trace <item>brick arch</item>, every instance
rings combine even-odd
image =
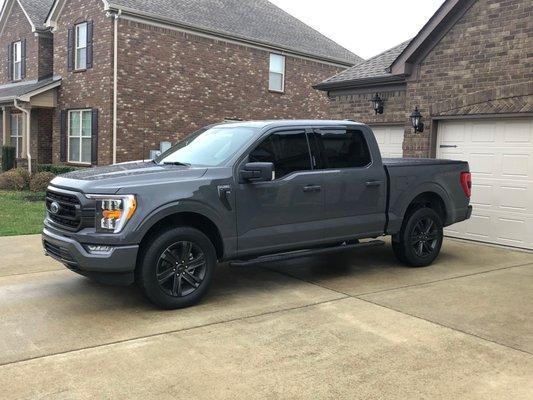
[[[434,104],[430,107],[430,115],[435,116],[464,115],[477,114],[518,113],[533,112],[533,83],[526,82],[524,83],[508,85],[480,91],[450,99]]]

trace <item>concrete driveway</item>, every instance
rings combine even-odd
[[[228,399],[360,399],[532,399],[533,395],[533,254],[446,239],[440,260],[429,268],[411,269],[398,265],[389,246],[331,256],[237,268],[220,266],[211,294],[197,307],[165,313],[150,306],[134,288],[105,287],[71,273],[42,254],[39,235],[26,237],[0,238],[0,386],[2,399],[135,399]]]

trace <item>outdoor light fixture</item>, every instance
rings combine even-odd
[[[383,114],[384,110],[384,102],[382,98],[380,97],[378,93],[376,93],[374,97],[371,100],[373,105],[373,109],[374,109],[376,115],[379,114]]]
[[[411,123],[414,129],[415,133],[422,132],[424,131],[424,124],[421,122],[422,116],[420,112],[416,106],[415,109],[411,114],[410,117]]]

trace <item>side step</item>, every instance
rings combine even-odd
[[[369,248],[383,246],[386,242],[379,240],[370,240],[372,241],[362,242],[355,244],[350,244],[331,247],[312,249],[303,250],[267,255],[255,258],[243,260],[235,260],[230,262],[230,266],[241,267],[248,266],[260,263],[268,262],[283,261],[300,258],[311,256],[327,254],[364,248]]]

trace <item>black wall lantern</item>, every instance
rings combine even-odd
[[[415,109],[411,114],[410,117],[411,123],[414,129],[415,133],[420,132],[420,133],[424,131],[424,125],[421,120],[422,116],[420,112],[416,106]]]
[[[384,110],[384,102],[382,98],[376,93],[374,97],[371,100],[373,105],[373,109],[374,109],[376,115],[379,114],[383,114]]]

